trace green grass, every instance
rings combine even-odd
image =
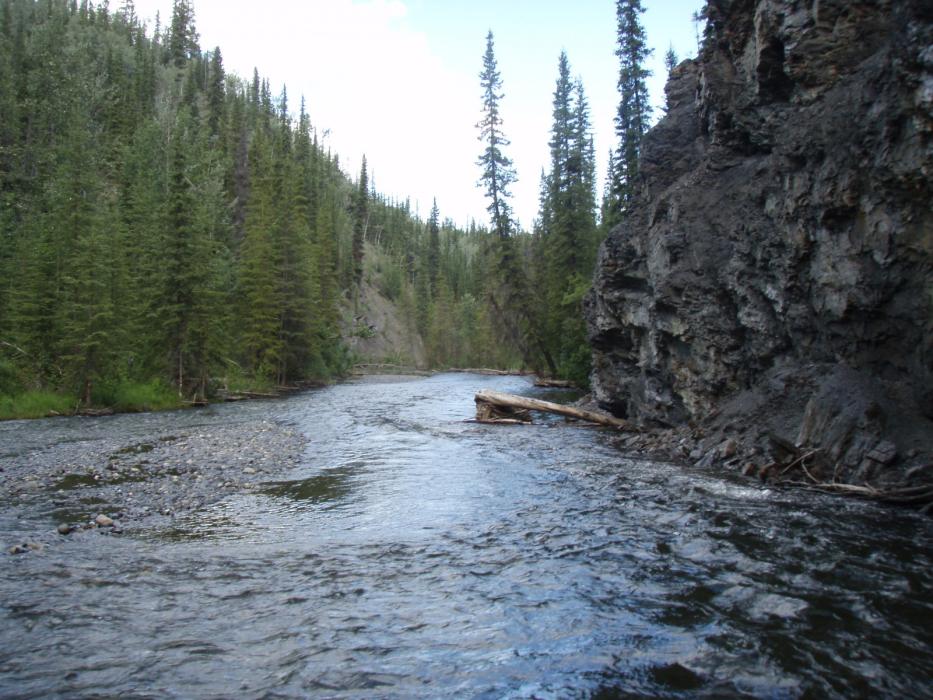
[[[92,405],[97,408],[109,407],[118,412],[135,412],[164,410],[178,408],[183,405],[174,390],[160,381],[138,382],[124,380],[104,383],[95,388],[92,397]],[[21,419],[73,414],[80,401],[74,396],[45,390],[23,392],[11,396],[0,394],[0,420]]]
[[[96,391],[91,399],[95,405],[106,406],[118,412],[158,411],[179,408],[182,404],[175,390],[159,380],[154,380],[147,382],[136,382],[124,380],[107,384],[100,392]]]
[[[241,392],[272,393],[276,392],[276,383],[265,377],[251,375],[237,371],[229,373],[225,380],[225,385],[229,393],[234,394]]]
[[[48,391],[29,391],[12,396],[0,395],[0,420],[5,420],[44,417],[57,414],[71,414],[77,402],[75,397]]]

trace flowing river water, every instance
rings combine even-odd
[[[933,679],[932,521],[912,512],[800,491],[778,491],[696,468],[627,458],[612,446],[612,433],[545,418],[526,428],[467,423],[478,388],[539,395],[524,378],[448,374],[408,381],[364,379],[282,399],[160,414],[0,423],[0,463],[120,438],[126,445],[167,433],[183,435],[262,419],[307,438],[300,458],[250,491],[236,491],[181,516],[115,534],[98,530],[58,537],[54,493],[38,492],[0,499],[0,526],[8,546],[37,531],[53,533],[43,551],[0,558],[0,698],[294,698],[928,697]]]

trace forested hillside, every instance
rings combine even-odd
[[[71,0],[1,0],[0,13],[0,416],[16,397],[33,396],[44,413],[54,406],[148,406],[209,397],[223,387],[280,385],[331,377],[345,372],[353,360],[341,335],[369,332],[357,290],[367,280],[401,308],[410,332],[422,335],[430,366],[539,365],[540,355],[527,352],[491,295],[494,248],[484,227],[463,231],[442,219],[436,203],[426,222],[414,215],[408,202],[391,201],[370,189],[365,169],[352,177],[341,171],[338,155],[323,149],[302,98],[296,110],[283,89],[275,93],[257,70],[249,80],[226,72],[220,47],[206,52],[199,44],[192,3],[175,1],[170,24],[141,25],[129,0],[117,10]],[[517,233],[514,244],[522,267],[530,267],[536,254],[533,236]]]

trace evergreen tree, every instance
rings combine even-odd
[[[480,183],[484,188],[485,194],[489,201],[488,208],[494,233],[501,239],[507,239],[511,235],[512,220],[511,209],[508,199],[510,195],[509,187],[516,181],[516,175],[512,162],[502,150],[510,144],[503,132],[499,104],[502,97],[502,83],[494,53],[494,38],[491,29],[487,35],[485,52],[483,60],[483,70],[480,75],[480,82],[483,92],[483,119],[476,125],[480,131],[479,139],[483,145],[483,150],[478,162],[482,170]]]
[[[576,322],[582,315],[580,302],[587,287],[598,244],[595,225],[594,158],[588,105],[581,80],[571,81],[569,60],[563,51],[559,58],[557,79],[553,99],[551,139],[551,171],[542,175],[542,191],[535,259],[536,287],[540,290],[538,315],[544,328],[544,339],[550,351],[557,360],[557,373],[585,384],[588,372],[588,352],[582,324]]]
[[[125,25],[130,28],[134,28],[136,26],[138,18],[137,17],[135,7],[133,0],[122,0],[121,4],[120,15]]]
[[[679,62],[679,60],[672,44],[671,44],[665,54],[664,64],[669,76]]]
[[[268,379],[276,378],[284,355],[283,340],[280,335],[280,311],[283,301],[280,295],[276,267],[273,263],[275,256],[273,233],[276,223],[277,207],[271,147],[263,130],[258,129],[254,135],[249,154],[251,190],[246,216],[244,238],[240,253],[239,285],[241,304],[240,342],[247,365],[255,374]]]
[[[114,369],[114,300],[112,282],[119,269],[116,258],[115,226],[103,197],[95,167],[87,167],[95,162],[93,145],[88,143],[86,135],[73,134],[67,140],[69,152],[66,158],[54,201],[54,212],[48,224],[60,227],[60,240],[67,241],[68,255],[62,258],[59,297],[55,308],[58,314],[59,344],[58,350],[67,382],[75,390],[84,405],[90,405],[94,384]]]
[[[167,147],[162,129],[156,121],[150,121],[136,131],[126,151],[120,197],[121,227],[124,232],[123,246],[128,290],[123,308],[122,342],[126,348],[129,375],[133,378],[144,379],[164,374],[164,360],[159,347],[162,342],[159,327],[160,298],[152,292],[161,288],[164,271],[162,263],[167,181],[164,153]]]
[[[183,110],[177,117],[170,146],[171,153],[169,187],[163,241],[164,265],[161,283],[161,294],[157,311],[160,322],[164,352],[171,375],[180,396],[186,395],[188,389],[202,390],[206,374],[205,332],[203,326],[206,320],[201,312],[204,277],[207,271],[206,251],[201,231],[197,230],[194,216],[196,199],[189,170],[194,122]]]
[[[354,222],[352,251],[353,267],[353,284],[358,289],[362,281],[363,271],[364,243],[369,222],[369,193],[366,156],[362,157],[362,164],[354,204]]]
[[[225,100],[224,89],[225,75],[220,48],[216,47],[211,55],[208,93],[209,125],[212,136],[218,136],[223,119]]]
[[[489,250],[493,277],[488,296],[493,311],[510,341],[520,348],[526,363],[536,367],[542,359],[552,375],[556,373],[556,366],[539,333],[539,325],[533,317],[530,307],[527,280],[522,267],[518,249],[512,235],[512,219],[509,186],[517,179],[512,163],[502,149],[510,144],[503,132],[499,106],[502,84],[494,52],[494,35],[488,31],[480,82],[483,93],[483,117],[477,125],[483,149],[477,164],[482,168],[480,184],[484,187],[495,241]]]
[[[194,8],[190,0],[174,0],[168,45],[169,51],[167,56],[178,70],[185,68],[187,60],[199,54],[199,39],[195,26]]]
[[[645,33],[639,17],[644,11],[641,0],[617,0],[616,6],[617,20],[617,44],[616,55],[621,63],[617,86],[621,97],[615,121],[618,144],[613,165],[613,171],[609,173],[610,189],[607,224],[610,228],[621,220],[637,189],[638,163],[642,139],[649,127],[651,110],[646,82],[651,73],[643,65],[652,52],[647,47]]]
[[[438,280],[440,261],[440,236],[439,219],[440,215],[436,199],[436,197],[433,201],[428,223],[428,233],[429,235],[427,257],[428,275],[430,286],[430,291],[432,298],[436,297],[438,289]]]
[[[567,208],[563,200],[569,192],[570,186],[569,160],[574,128],[571,99],[572,87],[569,62],[566,52],[562,51],[559,57],[558,68],[558,77],[553,98],[551,139],[549,143],[551,156],[551,170],[548,178],[550,207],[553,214],[564,214]]]

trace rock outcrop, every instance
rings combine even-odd
[[[923,0],[709,0],[707,37],[699,58],[676,67],[667,87],[669,112],[646,137],[642,149],[640,195],[624,223],[613,230],[602,248],[586,310],[594,356],[593,388],[598,402],[617,415],[647,423],[678,425],[716,415],[723,435],[734,433],[749,451],[764,450],[769,435],[821,451],[831,462],[834,478],[860,484],[930,462],[933,438],[933,5]]]

